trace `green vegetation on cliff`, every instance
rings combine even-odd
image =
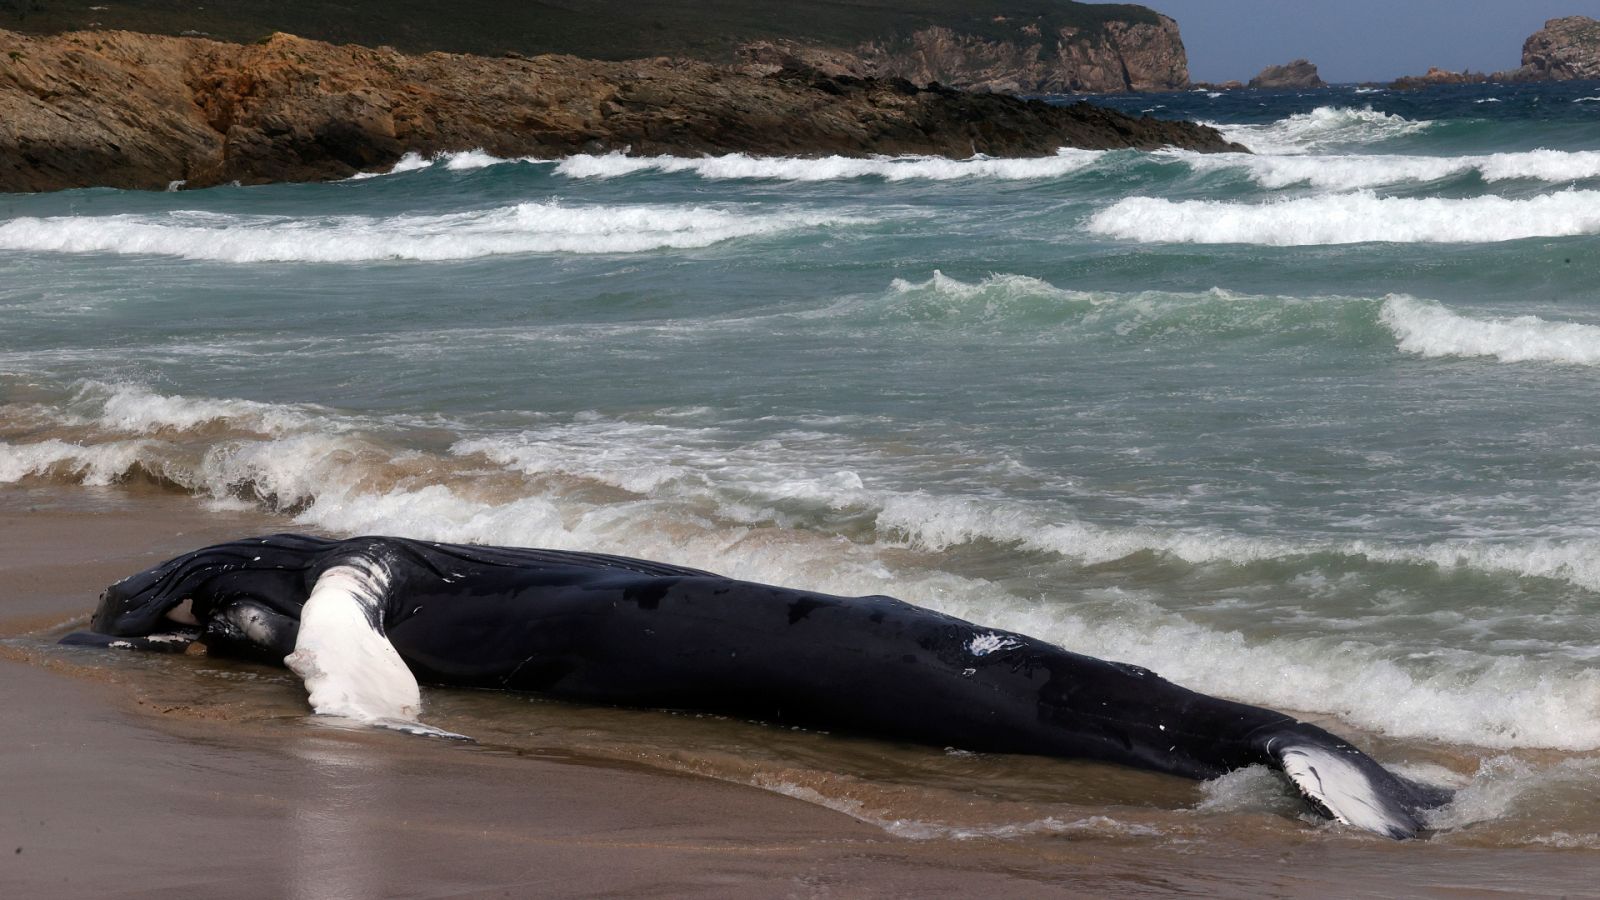
[[[1032,23],[1045,35],[1065,26],[1096,33],[1109,21],[1155,24],[1158,16],[1148,8],[1124,4],[1090,4],[1058,0],[545,0],[454,0],[385,0],[381,2],[327,2],[323,0],[0,0],[0,27],[39,34],[91,28],[120,29],[158,34],[207,36],[246,43],[278,30],[331,42],[392,46],[410,52],[437,50],[491,55],[509,52],[526,54],[563,53],[598,59],[683,56],[726,61],[736,46],[753,40],[782,39],[843,47],[898,38],[933,25],[984,38],[1014,39],[1019,28]]]

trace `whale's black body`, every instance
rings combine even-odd
[[[1329,733],[1280,713],[1192,692],[1135,666],[1075,654],[1025,635],[980,626],[884,596],[840,597],[743,581],[676,566],[598,554],[454,545],[372,537],[341,540],[279,534],[201,549],[130,577],[106,590],[89,633],[69,636],[67,642],[148,644],[150,635],[172,630],[172,611],[187,600],[197,626],[191,636],[215,651],[280,662],[297,647],[301,614],[313,590],[328,572],[357,562],[384,574],[361,608],[374,632],[386,637],[419,681],[532,692],[589,702],[725,712],[776,722],[816,725],[963,749],[1093,759],[1202,779],[1258,762],[1285,770],[1314,804],[1343,820],[1398,837],[1415,833],[1431,798]]]

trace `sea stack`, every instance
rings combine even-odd
[[[1293,89],[1326,87],[1326,83],[1320,77],[1316,65],[1304,58],[1300,58],[1283,65],[1272,65],[1267,67],[1248,83],[1248,87],[1263,89]]]

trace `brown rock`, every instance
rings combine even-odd
[[[1523,80],[1567,80],[1600,79],[1600,21],[1583,15],[1547,20],[1543,29],[1527,38],[1523,46],[1522,68],[1512,74]]]
[[[1093,31],[1062,27],[1047,41],[1033,22],[1019,26],[1012,41],[961,33],[949,27],[933,26],[914,31],[906,40],[868,42],[850,50],[789,41],[761,41],[739,47],[738,55],[748,71],[763,73],[791,64],[837,76],[902,78],[921,86],[937,83],[967,90],[1026,94],[1182,90],[1189,85],[1186,53],[1175,21],[1159,15],[1155,24],[1114,20]]]
[[[32,191],[96,185],[156,189],[181,180],[194,187],[223,183],[322,180],[390,166],[402,155],[480,149],[499,156],[553,157],[579,152],[622,151],[645,155],[741,152],[780,155],[931,153],[959,157],[1048,155],[1060,147],[1240,150],[1210,127],[1130,116],[1086,104],[1064,107],[1003,96],[917,87],[903,80],[863,79],[790,66],[763,77],[703,63],[667,59],[603,62],[560,56],[489,58],[437,53],[414,56],[350,45],[339,46],[278,34],[254,46],[118,32],[81,32],[40,39],[0,30],[0,191]]]
[[[1389,87],[1402,90],[1423,88],[1440,85],[1471,84],[1490,82],[1491,77],[1482,73],[1475,73],[1466,71],[1455,72],[1431,66],[1426,73],[1420,76],[1405,76],[1391,83]]]
[[[1326,83],[1321,79],[1316,66],[1308,60],[1301,58],[1284,65],[1275,65],[1267,67],[1248,83],[1248,87],[1266,89],[1296,89],[1325,87]]]

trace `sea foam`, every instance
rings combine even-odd
[[[354,216],[295,217],[221,214],[185,211],[154,215],[83,216],[15,219],[0,224],[0,250],[161,255],[239,263],[268,262],[357,262],[387,260],[441,261],[521,253],[622,253],[704,247],[729,240],[806,229],[859,223],[866,220],[837,214],[805,211],[753,212],[736,208],[689,206],[571,206],[552,201],[441,215],[376,217]]]
[[[1342,244],[1368,242],[1428,243],[1473,243],[1600,233],[1600,191],[1571,190],[1520,199],[1486,196],[1463,199],[1380,197],[1367,192],[1302,198],[1254,204],[1214,201],[1176,201],[1150,197],[1130,197],[1092,215],[1085,224],[1090,232],[1137,242],[1240,243],[1280,246]]]
[[[913,156],[856,158],[833,156],[819,158],[755,157],[740,153],[696,158],[668,156],[639,157],[616,154],[571,156],[556,163],[556,173],[574,179],[605,179],[645,172],[666,173],[691,173],[707,180],[756,179],[808,182],[877,178],[893,182],[913,180],[949,181],[966,179],[1031,180],[1059,178],[1092,167],[1106,152],[1063,148],[1051,157],[1010,159],[980,157],[954,159],[932,156]]]
[[[1490,357],[1505,362],[1547,362],[1589,366],[1600,366],[1600,326],[1549,321],[1532,315],[1503,318],[1473,318],[1456,313],[1436,302],[1400,295],[1393,295],[1385,299],[1380,312],[1381,321],[1397,335],[1399,349],[1426,357]]]
[[[1162,151],[1179,159],[1197,172],[1243,170],[1258,185],[1271,190],[1303,184],[1321,190],[1346,191],[1409,183],[1424,183],[1475,173],[1487,183],[1522,180],[1562,183],[1600,178],[1600,151],[1561,151],[1543,150],[1470,156],[1339,155],[1285,156],[1230,154],[1202,154],[1185,151]]]

